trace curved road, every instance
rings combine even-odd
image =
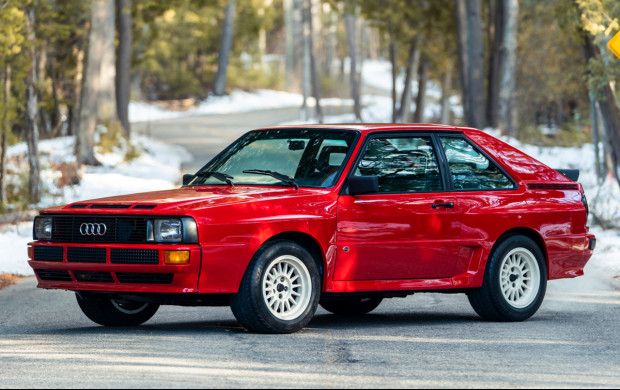
[[[464,295],[419,294],[405,299],[386,300],[375,312],[363,317],[351,319],[331,315],[321,309],[306,330],[290,335],[260,335],[248,333],[238,326],[229,308],[199,308],[163,307],[152,320],[137,328],[104,328],[91,323],[80,311],[71,292],[37,290],[35,278],[28,278],[0,292],[0,388],[27,387],[33,388],[54,387],[92,388],[111,387],[145,388],[162,387],[348,387],[381,388],[406,387],[589,387],[620,387],[620,293],[591,275],[576,279],[550,282],[546,300],[537,315],[524,323],[492,323],[481,321],[473,311]],[[247,130],[298,118],[296,108],[226,116],[208,116],[150,123],[150,133],[162,139],[186,146],[198,159],[185,170],[194,171],[224,146]]]

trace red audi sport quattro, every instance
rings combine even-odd
[[[534,315],[544,299],[547,280],[580,276],[597,242],[587,226],[587,202],[581,185],[573,181],[579,172],[555,170],[480,130],[440,125],[380,125],[364,124],[266,128],[247,133],[194,174],[184,176],[184,185],[178,189],[85,201],[43,210],[34,223],[34,242],[29,244],[29,258],[41,288],[74,290],[83,313],[96,323],[109,326],[138,325],[150,319],[161,305],[210,306],[229,305],[238,321],[252,332],[285,333],[300,330],[312,319],[318,305],[335,314],[358,315],[373,311],[384,298],[401,297],[418,292],[465,293],[478,315],[492,321],[523,321]]]

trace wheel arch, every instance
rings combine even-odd
[[[312,256],[317,266],[322,280],[324,277],[324,271],[326,267],[324,253],[318,241],[311,235],[307,233],[296,231],[287,231],[275,235],[264,242],[259,249],[257,253],[271,243],[278,240],[285,240],[293,242],[305,248]]]
[[[546,277],[548,281],[549,275],[549,260],[546,246],[543,239],[539,233],[535,230],[531,228],[523,227],[516,227],[518,228],[513,228],[503,233],[495,242],[490,252],[490,256],[494,252],[498,245],[499,245],[505,240],[512,236],[521,235],[529,238],[533,240],[541,250],[543,255],[547,270]]]

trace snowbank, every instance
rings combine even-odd
[[[168,110],[159,106],[155,103],[131,102],[129,109],[129,117],[131,122],[144,122],[165,119],[203,115],[226,114],[252,111],[256,110],[295,107],[301,107],[303,100],[303,95],[280,91],[268,90],[260,90],[250,93],[235,89],[230,95],[219,97],[213,95],[201,102],[195,107],[182,111]],[[323,105],[351,105],[353,101],[346,99],[329,98],[320,100]],[[308,105],[313,107],[316,101],[311,97],[308,101]]]

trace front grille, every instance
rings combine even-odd
[[[116,264],[132,264],[151,265],[155,265],[159,264],[159,255],[158,250],[142,249],[111,249],[111,263]]]
[[[34,246],[34,261],[51,262],[63,262],[63,247]]]
[[[114,281],[111,274],[106,272],[84,271],[72,271],[77,281],[81,282],[102,283],[114,283]]]
[[[36,269],[35,271],[39,278],[46,281],[72,281],[71,276],[68,271],[60,270],[46,270]]]
[[[53,229],[51,242],[78,243],[146,243],[147,233],[147,217],[100,216],[96,215],[92,216],[81,216],[53,216]],[[105,235],[82,235],[79,227],[83,224],[105,224]]]
[[[67,251],[67,262],[88,263],[106,263],[106,248],[91,248],[73,247],[69,247]]]
[[[158,274],[136,273],[115,273],[120,283],[148,284],[171,284],[173,280],[173,274]]]

